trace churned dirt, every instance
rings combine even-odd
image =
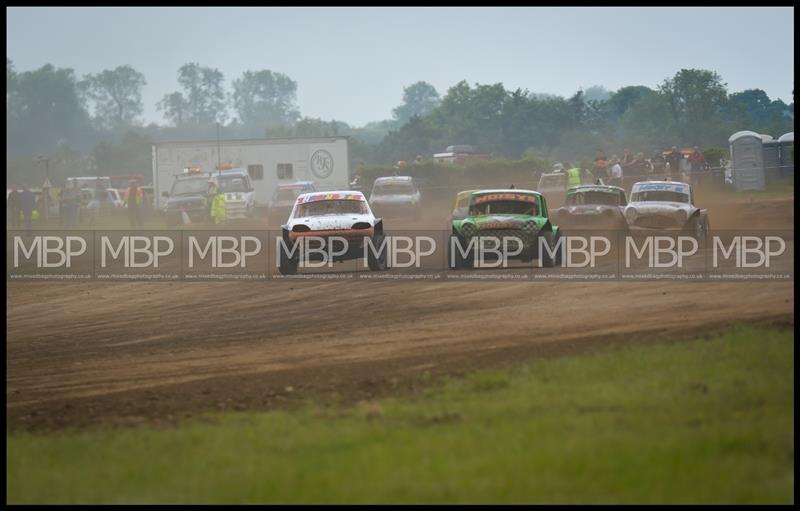
[[[167,424],[212,410],[262,410],[306,399],[359,400],[419,388],[430,375],[459,373],[482,367],[497,367],[533,357],[576,353],[613,343],[640,342],[694,335],[740,322],[794,324],[794,282],[567,282],[313,281],[229,282],[11,282],[7,286],[7,430],[47,430],[100,425]],[[740,228],[745,218],[749,228],[793,229],[793,199],[728,205],[711,209],[712,228]],[[429,226],[442,228],[438,218]]]

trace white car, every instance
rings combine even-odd
[[[213,178],[218,184],[225,197],[226,220],[237,220],[250,218],[254,215],[255,207],[255,191],[250,180],[250,177],[246,169],[240,168],[226,169],[219,173],[214,173]]]
[[[698,240],[704,239],[708,232],[709,226],[707,210],[695,206],[692,188],[688,183],[669,181],[646,181],[635,183],[632,188],[628,204],[624,210],[624,215],[630,230],[682,230],[691,232]]]
[[[567,186],[567,175],[563,172],[553,172],[549,173],[543,173],[540,178],[536,191],[544,195],[547,202],[548,209],[553,209],[558,208],[564,205],[566,197]]]
[[[87,209],[102,209],[109,206],[115,208],[120,208],[124,207],[125,190],[121,190],[113,188],[106,189],[98,189],[94,190],[90,189],[85,189],[91,198],[86,205]]]
[[[282,235],[285,247],[290,248],[290,254],[285,250],[280,250],[279,271],[285,275],[295,274],[299,263],[299,251],[291,249],[306,236],[324,240],[326,245],[331,248],[331,254],[336,253],[333,262],[364,258],[366,240],[370,239],[375,250],[367,250],[367,260],[370,270],[379,271],[387,268],[387,250],[381,250],[384,237],[382,219],[375,217],[363,193],[356,191],[327,191],[301,194],[296,200],[286,224],[282,226]],[[309,252],[309,261],[320,260],[321,255]],[[342,238],[347,241],[345,248],[341,239],[335,238]],[[376,256],[375,251],[380,251]]]
[[[110,199],[114,206],[114,207],[119,208],[124,207],[124,200],[125,190],[116,189],[111,187],[108,192]]]

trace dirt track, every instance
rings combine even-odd
[[[214,409],[264,409],[289,401],[322,394],[350,399],[368,398],[390,389],[413,389],[424,373],[453,372],[516,361],[528,356],[574,352],[611,342],[644,341],[726,326],[734,321],[794,323],[792,282],[453,282],[273,281],[265,283],[150,282],[11,283],[7,289],[7,427],[11,430],[168,421]],[[782,201],[767,218],[772,228],[793,228],[793,201]],[[732,213],[719,215],[734,223]]]

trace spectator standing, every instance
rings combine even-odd
[[[19,197],[19,207],[24,217],[25,224],[25,228],[28,234],[30,234],[32,229],[32,218],[36,205],[36,201],[34,193],[26,186],[20,194]]]
[[[623,173],[623,169],[621,165],[618,157],[615,155],[611,157],[610,166],[609,184],[622,187],[624,174]]]
[[[61,192],[61,204],[64,217],[63,226],[67,228],[77,227],[78,222],[79,210],[80,206],[78,192],[74,186],[68,186]]]
[[[680,173],[680,168],[681,162],[683,158],[681,153],[678,149],[677,146],[673,146],[670,152],[666,156],[666,161],[669,166],[668,178],[675,180],[679,177]]]
[[[666,162],[661,150],[656,150],[651,158],[650,162],[652,171],[656,178],[662,178],[665,171]]]
[[[58,211],[59,223],[60,228],[65,226],[64,196],[66,189],[61,188],[58,192],[57,197],[58,197],[59,213]]]
[[[642,152],[637,153],[628,167],[628,172],[625,173],[630,176],[640,177],[644,177],[648,174],[650,174],[650,167],[647,161],[646,161]]]
[[[566,166],[567,184],[567,190],[573,187],[580,186],[582,183],[582,174],[580,168],[576,167],[572,167],[568,162]]]
[[[703,173],[705,169],[706,163],[704,156],[697,146],[695,146],[688,159],[689,160],[691,181],[692,186],[695,187],[699,184]]]
[[[143,192],[136,179],[130,181],[130,184],[126,192],[125,199],[125,205],[128,210],[130,224],[132,229],[142,229],[143,225],[142,215],[143,199]]]
[[[633,160],[633,156],[631,155],[630,150],[626,148],[623,152],[623,156],[620,162],[620,163],[623,167],[630,164]]]
[[[596,181],[597,179],[601,179],[606,176],[607,170],[606,168],[608,163],[606,156],[602,149],[597,151],[594,160],[592,170],[593,179]]]
[[[20,224],[20,191],[16,186],[12,186],[11,191],[8,198],[8,207],[9,215],[11,222],[13,228],[18,228]]]

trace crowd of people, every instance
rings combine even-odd
[[[24,222],[26,231],[30,232],[32,228],[32,223],[34,219],[38,218],[37,201],[34,192],[27,186],[20,187],[12,186],[7,199],[9,219],[13,228],[19,228],[21,222]]]
[[[626,176],[647,179],[681,180],[686,178],[694,185],[698,184],[708,166],[703,154],[696,145],[688,155],[679,150],[675,145],[669,150],[657,150],[647,159],[642,151],[633,155],[629,149],[624,149],[622,158],[615,154],[608,158],[603,150],[597,150],[590,172],[594,180],[601,179],[608,184],[615,184],[620,186]]]
[[[86,188],[82,189],[69,182],[57,193],[59,227],[76,228],[82,223],[92,225],[102,212],[114,206],[110,203],[107,189],[98,185],[95,189]],[[44,199],[44,192],[35,192],[25,185],[21,187],[12,185],[8,193],[7,202],[8,217],[12,228],[17,229],[23,221],[26,230],[30,231],[34,221],[39,219],[46,208],[55,203],[52,196],[46,205]],[[134,229],[142,229],[144,217],[150,205],[138,180],[131,180],[128,187],[119,191],[123,199],[121,206],[127,210],[130,227]]]

